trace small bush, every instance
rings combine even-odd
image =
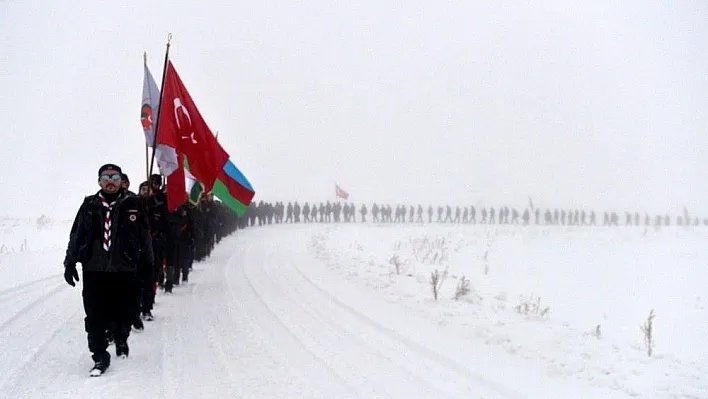
[[[653,353],[654,345],[653,324],[653,320],[655,316],[653,308],[650,312],[648,317],[644,324],[640,326],[640,330],[641,330],[644,336],[645,345],[646,347],[648,356],[651,357]]]
[[[547,317],[550,311],[550,307],[546,306],[545,308],[541,306],[541,297],[534,298],[532,295],[527,298],[521,297],[520,302],[515,308],[516,312],[523,315],[528,316],[537,316],[541,318]]]
[[[431,277],[430,282],[433,293],[434,298],[437,302],[439,295],[440,289],[446,277],[448,272],[447,267],[441,275],[437,269],[433,272],[431,272]]]
[[[463,275],[458,283],[456,287],[454,296],[454,300],[458,300],[462,297],[465,296],[470,293],[470,284],[469,279],[468,281],[464,275]]]
[[[395,270],[397,275],[400,275],[401,266],[402,264],[399,258],[398,254],[395,254],[390,258],[389,263],[394,266]]]

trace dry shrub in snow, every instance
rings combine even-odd
[[[436,268],[431,274],[430,282],[433,293],[434,298],[437,302],[440,290],[448,272],[447,267],[441,276],[439,272]]]
[[[427,264],[440,265],[448,259],[449,244],[447,237],[440,237],[432,239],[426,236],[423,239],[409,240],[412,248],[413,256],[417,262]]]
[[[489,268],[487,260],[489,250],[487,249],[485,252],[483,259],[484,261],[484,274],[488,276]]]
[[[470,293],[470,284],[469,279],[468,281],[464,275],[463,275],[458,283],[456,287],[454,296],[454,300],[458,300],[462,297],[465,296]]]
[[[397,275],[400,275],[400,271],[402,263],[399,258],[398,254],[395,254],[390,258],[389,263],[394,266],[395,270]]]
[[[644,325],[639,326],[644,336],[645,345],[647,349],[647,353],[650,358],[653,353],[654,344],[653,327],[654,312],[653,308],[650,312],[648,317],[644,324]]]
[[[528,316],[537,316],[541,318],[548,316],[550,309],[547,305],[544,309],[541,305],[541,298],[539,297],[534,298],[532,295],[527,298],[522,297],[520,298],[520,302],[515,308],[516,312],[523,315]]]
[[[601,330],[601,325],[599,324],[594,327],[587,331],[588,332],[583,333],[583,336],[592,336],[598,339],[601,339],[602,335]]]
[[[39,230],[42,230],[48,228],[52,226],[52,220],[48,217],[45,215],[41,215],[36,221],[36,225]]]
[[[490,229],[489,228],[486,232],[486,248],[483,256],[484,266],[484,274],[488,276],[489,269],[488,260],[488,256],[492,247],[496,233]]]

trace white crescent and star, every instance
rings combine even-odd
[[[178,97],[173,99],[174,110],[174,114],[177,126],[181,131],[182,128],[178,114],[178,109],[186,117],[189,122],[190,128],[192,125],[191,117],[186,107],[182,103],[180,98]],[[198,144],[198,142],[195,138],[195,134],[193,131],[189,134],[180,136],[184,140],[190,140],[194,144]]]

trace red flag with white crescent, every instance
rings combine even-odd
[[[205,186],[205,191],[210,191],[216,179],[229,158],[228,154],[220,145],[206,123],[176,71],[171,61],[168,61],[160,109],[160,122],[158,126],[157,137],[157,143],[174,149],[178,157],[177,168],[177,174],[168,174],[168,209],[173,210],[186,201],[185,180],[182,160],[186,158],[189,165],[190,173]],[[170,192],[175,193],[171,198]],[[172,184],[173,190],[169,189]]]
[[[346,200],[349,198],[349,194],[336,184],[335,185],[335,193],[336,197]]]

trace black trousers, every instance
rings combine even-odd
[[[139,284],[140,286],[140,293],[141,309],[142,313],[146,313],[152,311],[155,299],[155,285],[157,281],[156,278],[151,278],[149,279],[142,279]]]
[[[155,278],[159,285],[163,286],[165,278],[164,272],[165,256],[165,247],[163,243],[158,243],[157,241],[153,241],[153,246],[154,268]]]
[[[173,283],[180,283],[180,275],[182,275],[184,279],[187,279],[189,274],[189,268],[192,266],[194,254],[194,248],[192,245],[180,243],[177,243],[175,247],[176,251],[175,256],[175,266],[173,270]]]
[[[155,283],[163,284],[163,263],[164,251],[161,245],[153,245],[154,263],[152,268],[144,271],[138,284],[137,290],[139,303],[140,305],[138,311],[144,313],[152,311],[155,299]]]
[[[88,346],[93,355],[93,359],[97,361],[109,357],[106,349],[108,345],[106,331],[111,329],[116,343],[127,342],[135,312],[135,289],[138,278],[135,273],[127,272],[85,272],[83,274],[83,289],[82,294],[85,313],[85,331],[87,332]]]

